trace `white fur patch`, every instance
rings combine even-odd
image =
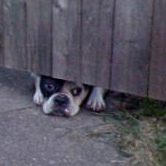
[[[103,98],[104,92],[104,90],[102,88],[98,87],[94,87],[91,93],[87,103],[87,106],[93,109],[94,110],[99,111],[105,108],[106,105]]]
[[[43,104],[44,98],[42,93],[40,89],[36,89],[36,91],[33,98],[34,103],[38,105],[42,105]]]
[[[40,88],[40,84],[41,78],[39,75],[33,74],[31,75],[34,77],[35,81],[35,93],[33,99],[34,103],[38,105],[42,105],[44,100],[44,98]]]
[[[54,95],[46,101],[44,102],[43,107],[43,111],[45,114],[49,114],[53,112],[55,110],[53,109],[54,105],[53,98],[57,95]]]

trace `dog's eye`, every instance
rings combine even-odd
[[[55,90],[55,86],[52,84],[45,84],[45,88],[49,91],[54,91]]]
[[[71,91],[72,95],[75,96],[79,96],[81,94],[82,90],[82,88],[80,87],[75,87],[77,88],[73,88]]]

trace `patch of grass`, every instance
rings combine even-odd
[[[166,164],[166,131],[165,124],[162,119],[166,114],[166,106],[164,102],[157,101],[146,98],[139,98],[139,105],[141,106],[134,110],[130,111],[124,108],[120,108],[119,110],[124,113],[125,117],[121,123],[122,124],[120,128],[121,138],[119,143],[118,141],[118,145],[122,147],[119,148],[126,152],[126,151],[130,154],[134,154],[129,158],[131,158],[130,163],[133,166],[165,166]]]
[[[132,118],[127,117],[126,120],[123,121],[119,128],[119,131],[121,135],[120,139],[117,142],[117,144],[121,150],[120,152],[122,152],[121,154],[125,157],[126,157],[126,153],[129,154],[130,160],[130,165],[133,166],[162,166],[158,163],[158,159],[156,157],[156,143],[154,146],[155,138],[155,127],[154,129],[152,125],[151,127],[149,120],[148,119],[144,120],[141,120],[138,124],[138,120],[134,121],[134,119]],[[123,155],[123,152],[125,152],[125,155]]]
[[[115,144],[117,149],[121,155],[125,157],[129,162],[128,166],[166,166],[166,124],[164,121],[166,118],[166,103],[160,101],[154,100],[147,98],[139,98],[129,101],[129,107],[117,107],[114,109],[109,110],[105,113],[100,114],[96,113],[97,116],[101,116],[106,123],[112,123],[113,119],[116,123],[117,131],[116,135],[117,135]],[[106,128],[103,133],[100,132],[99,136],[104,138],[105,137],[109,138],[113,132],[108,133]],[[97,134],[98,137],[98,131]]]
[[[166,103],[164,102],[159,101],[150,99],[148,98],[140,98],[139,102],[142,109],[141,114],[141,115],[148,116],[158,117],[166,115]],[[139,110],[139,107],[138,108]]]
[[[161,122],[159,122],[157,126],[157,134],[156,134],[157,136],[155,141],[157,156],[159,157],[157,157],[159,162],[160,162],[162,166],[165,166],[166,164],[166,127],[165,123]]]

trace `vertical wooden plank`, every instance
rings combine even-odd
[[[115,0],[100,0],[99,8],[100,6],[99,15],[99,22],[98,33],[100,34],[98,42],[97,53],[97,59],[96,80],[96,85],[105,87],[106,88],[110,88],[111,74],[111,68],[112,50],[113,38],[114,14]]]
[[[84,83],[91,84],[99,86],[103,86],[107,88],[109,87],[111,58],[112,33],[113,22],[114,2],[113,0],[97,0],[93,1],[89,0],[83,0],[82,9],[83,7],[82,28],[82,79]]]
[[[82,23],[82,75],[82,79],[84,83],[108,87],[109,83],[110,75],[109,69],[111,54],[110,47],[111,49],[112,24],[113,4],[113,0],[109,1],[105,0],[104,1],[98,0],[97,1],[83,0],[82,9],[83,7],[82,14],[83,12]]]
[[[149,71],[150,47],[152,19],[153,7],[154,0],[116,0],[115,26],[114,43],[112,63],[112,74],[111,89],[117,91],[126,92],[138,95],[147,96],[148,79]]]
[[[40,16],[39,21],[40,19],[39,30],[39,53],[40,61],[39,59],[40,67],[40,72],[41,70],[42,74],[51,75],[52,73],[52,0],[47,1],[45,0],[40,0]]]
[[[65,0],[54,0],[53,7],[53,68],[52,66],[53,72],[53,76],[57,78],[65,79],[75,81],[80,81],[80,33],[81,19],[80,21],[81,16],[80,11],[81,11],[80,6],[81,8],[81,0],[71,0],[73,1]]]
[[[40,14],[39,5],[39,1],[35,0],[27,0],[27,46],[28,64],[28,68],[29,70],[34,72],[39,73],[40,69],[39,58],[40,54],[39,56],[39,23]]]
[[[0,0],[0,65],[3,66],[4,58],[4,30],[3,25],[4,27],[3,20],[3,0]]]
[[[99,25],[99,18],[98,20],[99,12],[99,2],[100,0],[93,1],[89,0],[83,0],[82,7],[82,69],[81,74],[83,83],[85,83],[94,85],[96,82],[96,73],[97,63],[96,65],[97,57],[97,51],[99,35],[98,29]]]
[[[31,71],[35,71],[35,72],[40,74],[51,75],[52,71],[52,20],[52,2],[51,0],[47,1],[43,0],[27,0],[27,42],[28,62],[28,69]]]
[[[151,67],[150,81],[149,96],[153,98],[162,100],[166,100],[166,1],[164,0],[156,0],[155,3],[154,21],[153,34],[152,50]]]
[[[24,1],[25,0],[19,0],[15,1],[11,0],[4,0],[4,44],[5,48],[4,51],[5,56],[4,61],[5,67],[7,67],[19,69],[26,69],[26,62],[27,62],[25,57],[26,53],[26,29],[25,31],[26,23],[25,13],[26,7]]]

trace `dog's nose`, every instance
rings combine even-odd
[[[61,95],[56,96],[54,100],[55,104],[58,104],[60,106],[64,106],[68,104],[69,102],[69,100],[67,96],[63,94],[59,94]]]

